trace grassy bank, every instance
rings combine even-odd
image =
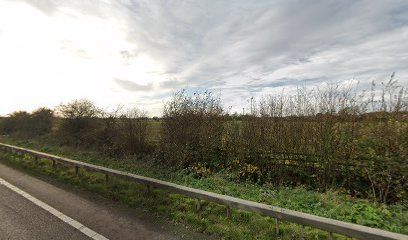
[[[20,141],[7,137],[1,137],[0,141],[63,156],[91,163],[172,182],[192,187],[277,206],[340,220],[407,234],[408,230],[408,215],[407,206],[401,205],[388,206],[376,204],[366,200],[356,199],[338,191],[329,191],[325,193],[319,193],[301,188],[281,188],[277,189],[269,185],[258,185],[247,182],[237,182],[231,181],[227,173],[220,172],[205,178],[198,179],[181,171],[175,171],[161,167],[152,159],[133,157],[121,159],[116,159],[101,155],[95,152],[83,151],[67,147],[52,146],[49,142],[41,139],[26,141]],[[75,176],[72,169],[60,168],[55,172],[46,160],[37,165],[32,164],[32,160],[27,157],[23,160],[10,155],[5,157],[10,163],[30,170],[35,173],[48,175],[64,181],[101,194],[130,206],[141,207],[165,216],[174,221],[179,222],[196,230],[215,235],[227,239],[270,239],[274,234],[274,223],[273,219],[241,211],[234,211],[230,219],[226,218],[225,207],[209,203],[202,203],[203,207],[199,210],[196,209],[194,200],[177,195],[155,190],[151,194],[146,194],[146,190],[142,186],[114,179],[106,184],[102,175],[82,172],[80,176]],[[281,238],[303,237],[307,239],[317,239],[326,237],[325,233],[291,224],[283,224]]]

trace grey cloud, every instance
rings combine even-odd
[[[142,85],[135,83],[131,81],[118,79],[114,79],[115,83],[117,84],[124,89],[130,91],[149,91],[153,90],[153,85],[151,84],[146,85]]]
[[[185,83],[177,79],[173,78],[171,79],[169,79],[164,81],[159,85],[163,88],[168,89],[172,89],[181,88],[185,86]]]
[[[246,85],[248,91],[261,91],[262,88],[273,88],[289,86],[297,86],[308,85],[318,83],[328,79],[324,78],[326,77],[319,77],[321,78],[301,79],[297,79],[287,78],[277,79],[269,82],[267,81],[263,81],[260,83],[253,83]]]
[[[124,60],[129,61],[133,59],[139,55],[139,51],[133,50],[124,50],[119,53],[122,57]]]
[[[408,2],[403,0],[386,1],[378,0],[348,0],[344,1],[330,0],[285,0],[271,1],[267,0],[251,1],[244,0],[232,1],[175,1],[147,0],[99,1],[97,5],[92,1],[34,1],[27,1],[46,11],[55,11],[56,6],[64,4],[83,12],[91,13],[102,17],[109,16],[118,19],[126,25],[127,39],[137,46],[137,52],[133,49],[124,49],[121,56],[126,60],[140,53],[147,54],[163,65],[165,80],[156,86],[162,90],[188,87],[193,88],[209,88],[223,91],[222,97],[236,104],[241,97],[245,102],[248,95],[261,93],[263,89],[278,88],[296,84],[317,84],[328,81],[343,81],[354,77],[363,82],[385,78],[392,72],[396,71],[404,85],[408,83]],[[129,91],[155,91],[152,85],[142,86],[129,81],[115,79],[116,83]]]
[[[143,45],[144,49],[166,64],[169,73],[180,75],[192,85],[203,86],[208,81],[215,87],[225,84],[225,79],[233,79],[233,77],[221,78],[226,74],[240,76],[248,69],[254,69],[253,74],[260,74],[264,72],[273,72],[288,66],[307,63],[309,58],[334,48],[346,48],[363,42],[374,35],[393,30],[395,28],[406,25],[406,19],[399,17],[400,24],[392,26],[391,14],[396,10],[407,13],[407,4],[401,1],[396,1],[391,4],[380,1],[351,1],[347,2],[329,1],[280,1],[276,2],[260,1],[248,3],[248,1],[228,2],[206,2],[206,7],[194,2],[157,4],[148,4],[138,1],[134,1],[130,8],[132,12],[136,12],[138,16],[129,19],[133,27],[128,37]],[[147,27],[143,29],[137,28],[139,24]],[[350,72],[358,72],[358,69],[350,69]]]

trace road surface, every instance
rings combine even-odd
[[[0,217],[1,221],[0,226],[0,239],[78,239],[90,239],[79,231],[74,228],[66,224],[28,200],[2,185],[0,185]]]
[[[58,183],[33,177],[5,165],[0,160],[0,179],[4,184],[0,184],[0,239],[17,239],[21,240],[28,239],[93,239],[88,236],[92,236],[110,239],[207,239],[208,236],[192,232],[181,226],[177,226],[161,218],[140,209],[131,209],[96,195]],[[74,222],[82,224],[81,229],[89,230],[92,234],[87,235],[75,228],[75,224],[63,221],[64,218],[72,218]]]

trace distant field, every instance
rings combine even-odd
[[[161,130],[162,126],[162,122],[161,120],[155,121],[156,120],[151,120],[149,121],[148,122],[148,141],[152,142],[157,144],[159,142],[160,138]]]

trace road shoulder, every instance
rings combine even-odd
[[[34,177],[13,168],[0,162],[0,176],[7,181],[33,196],[53,207],[68,216],[75,219],[97,232],[105,236],[110,239],[204,239],[209,237],[199,233],[192,232],[183,226],[172,223],[161,217],[140,209],[129,208],[121,204],[73,187],[44,177]]]

